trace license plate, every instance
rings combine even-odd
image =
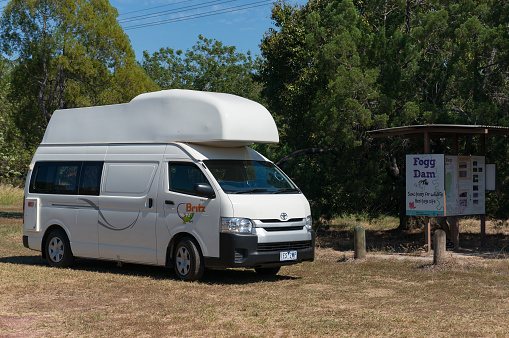
[[[297,251],[295,250],[293,251],[284,251],[280,252],[280,261],[286,261],[297,260]]]

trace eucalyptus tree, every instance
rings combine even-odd
[[[169,47],[163,48],[150,55],[146,50],[143,55],[142,65],[148,75],[163,89],[187,89],[230,93],[260,101],[261,86],[253,80],[258,68],[258,60],[253,58],[249,51],[245,54],[238,51],[235,46],[228,46],[214,39],[209,39],[199,35],[197,43],[188,51],[176,50]]]
[[[117,21],[117,11],[105,0],[11,0],[4,8],[0,24],[0,44],[2,52],[17,62],[12,72],[12,79],[8,96],[16,106],[14,120],[24,135],[27,144],[38,144],[52,113],[56,109],[125,102],[140,93],[157,89],[156,85],[148,78],[137,64],[129,39]]]

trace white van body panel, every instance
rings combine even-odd
[[[171,238],[181,232],[191,233],[196,238],[200,245],[203,255],[209,257],[219,257],[219,249],[220,217],[222,210],[221,208],[223,196],[217,193],[215,198],[211,199],[181,193],[169,190],[169,184],[168,163],[176,160],[170,159],[164,162],[162,170],[162,187],[161,191],[164,211],[165,225],[169,232]],[[196,163],[189,158],[186,160],[177,159],[176,162],[181,163],[183,162]],[[184,219],[185,215],[193,213],[192,219],[188,220]],[[206,175],[209,182],[214,182],[213,177]],[[231,204],[226,207],[231,209]],[[172,202],[170,205],[165,201]]]

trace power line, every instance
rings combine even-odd
[[[177,18],[169,19],[137,24],[125,27],[124,30],[131,30],[166,24],[196,19],[223,14],[240,11],[253,8],[260,7],[272,4],[274,0],[266,0],[262,1],[252,2],[242,5],[229,7],[204,13],[191,14]],[[212,0],[204,3],[177,8],[129,17],[122,19],[118,19],[119,23],[123,24],[134,21],[141,21],[161,16],[180,13],[188,11],[201,9],[215,6],[231,2],[237,1],[239,0]],[[179,2],[170,4],[162,5],[144,9],[127,12],[118,15],[122,16],[133,13],[137,13],[154,9],[186,3],[194,0],[184,0]],[[11,1],[9,0],[0,0],[0,3]]]
[[[206,7],[210,7],[213,5],[218,5],[231,2],[237,1],[239,0],[214,0],[203,3],[195,5],[187,6],[169,10],[135,16],[122,19],[118,19],[119,23],[123,23],[147,19],[166,15],[183,12]]]
[[[162,5],[157,6],[149,8],[137,10],[127,12],[119,14],[119,17],[124,15],[146,11],[163,7],[173,6],[182,3],[193,1],[194,0],[184,0],[179,2]],[[6,0],[4,1],[8,1],[10,0]],[[3,0],[0,0],[1,1]]]
[[[272,0],[260,1],[252,3],[236,6],[226,8],[205,13],[192,14],[178,18],[157,21],[149,23],[145,23],[124,27],[124,30],[130,30],[143,28],[160,25],[177,22],[184,21],[223,14],[233,12],[241,11],[247,9],[270,5],[272,4]]]
[[[179,18],[164,20],[155,22],[129,26],[124,28],[124,30],[131,30],[155,26],[177,22],[184,21],[212,16],[234,12],[252,8],[264,6],[272,4],[272,0],[271,2],[267,3],[250,6],[240,6],[232,7],[220,10],[213,11],[208,13],[193,14]]]

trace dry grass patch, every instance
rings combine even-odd
[[[250,270],[207,271],[202,281],[190,283],[177,280],[173,273],[163,268],[128,264],[118,268],[113,262],[78,259],[72,269],[57,269],[48,267],[38,253],[24,248],[21,243],[21,221],[13,217],[0,217],[0,336],[133,336],[239,336],[243,337],[344,336],[507,336],[509,332],[509,263],[507,259],[477,259],[435,268],[420,260],[387,259],[382,255],[370,255],[363,262],[351,259],[351,252],[341,252],[330,248],[317,250],[316,262],[284,267],[277,277],[262,278]]]
[[[23,188],[15,187],[11,185],[0,183],[0,206],[13,206],[18,207],[22,206],[23,202],[24,193]]]

